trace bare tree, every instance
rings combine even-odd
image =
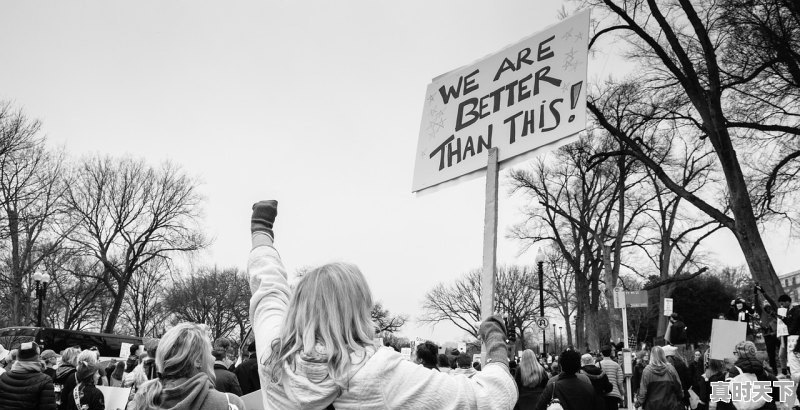
[[[800,134],[797,99],[773,99],[768,103],[774,110],[767,117],[759,105],[753,104],[746,86],[761,87],[769,64],[742,64],[733,62],[732,53],[742,53],[735,32],[741,27],[726,23],[725,2],[679,0],[675,2],[652,0],[591,0],[591,4],[607,9],[609,13],[590,43],[590,47],[600,38],[618,30],[627,32],[621,39],[630,43],[629,55],[640,64],[639,75],[618,84],[610,85],[598,95],[589,98],[587,105],[598,123],[624,145],[619,154],[635,157],[651,170],[666,187],[731,231],[737,239],[755,279],[762,283],[766,291],[775,296],[781,292],[780,284],[760,234],[758,220],[768,215],[756,212],[753,199],[762,196],[752,191],[760,187],[749,184],[736,149],[738,139],[760,133],[771,133],[795,137]],[[716,206],[704,198],[680,186],[648,152],[637,132],[642,126],[654,126],[665,121],[674,123],[684,133],[709,143],[724,177],[726,197],[725,207]],[[761,167],[779,166],[794,154],[773,157]],[[626,105],[621,105],[616,101],[622,87],[626,87]]]
[[[213,338],[238,336],[238,340],[243,340],[247,330],[246,326],[247,322],[243,318],[248,318],[250,293],[246,274],[234,268],[220,270],[214,267],[201,269],[184,278],[176,278],[166,297],[166,307],[168,311],[178,321],[186,321],[206,324],[210,328]]]
[[[433,289],[426,293],[423,304],[423,315],[418,319],[422,323],[435,324],[448,321],[473,336],[478,337],[476,324],[480,319],[480,270],[472,270],[448,286],[442,283],[436,285]],[[514,331],[518,340],[522,340],[525,330],[530,328],[538,314],[538,283],[533,283],[534,269],[526,266],[498,266],[495,288],[496,311],[506,316],[509,323],[509,332]]]
[[[555,307],[563,319],[566,326],[567,344],[572,346],[573,342],[573,335],[571,326],[572,320],[577,308],[577,297],[575,289],[574,271],[559,249],[551,247],[545,249],[545,260],[543,265],[544,281],[544,291]]]
[[[392,315],[388,310],[384,308],[381,302],[376,302],[373,306],[371,313],[372,319],[376,325],[376,333],[380,333],[383,334],[397,332],[408,320],[408,315]]]
[[[126,298],[124,306],[120,313],[123,326],[136,336],[155,336],[159,325],[166,320],[168,313],[164,305],[165,287],[169,280],[169,268],[167,262],[163,259],[154,259],[135,272],[129,285],[129,290],[126,294]]]
[[[0,127],[4,136],[0,141],[8,139],[14,141],[14,146],[5,150],[4,155],[0,155],[0,203],[3,213],[1,236],[8,240],[8,277],[3,279],[10,281],[10,321],[15,324],[32,323],[35,316],[30,302],[23,306],[22,300],[31,301],[32,281],[31,277],[44,258],[58,251],[64,237],[66,227],[58,225],[63,221],[65,210],[62,199],[65,186],[63,176],[63,154],[45,149],[43,138],[38,136],[40,125],[38,121],[28,119],[19,111],[5,118],[4,106],[0,106]]]
[[[52,255],[43,261],[45,271],[51,275],[51,281],[48,287],[46,303],[46,321],[50,326],[64,329],[85,330],[92,328],[100,329],[99,323],[103,308],[110,296],[102,282],[93,277],[102,268],[98,262],[89,258],[78,256],[71,252],[63,250]]]
[[[177,254],[194,252],[208,245],[198,226],[201,198],[197,191],[197,183],[173,164],[165,163],[158,167],[149,166],[142,161],[128,158],[94,157],[82,161],[74,170],[74,181],[68,186],[66,199],[77,228],[69,238],[87,254],[97,259],[102,265],[103,269],[98,277],[108,289],[113,301],[104,325],[104,332],[113,332],[130,285],[137,271],[150,262],[159,259],[169,260]]]

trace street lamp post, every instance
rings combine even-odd
[[[562,346],[562,351],[563,349],[563,327],[561,326],[559,326],[559,342]]]
[[[559,345],[557,344],[556,335],[556,326],[557,326],[554,322],[553,325],[553,347],[555,351],[556,354],[558,354],[560,349],[559,350]]]
[[[537,265],[539,286],[540,306],[540,317],[544,317],[544,307],[543,284],[543,271],[544,253],[542,248],[540,247],[538,251],[536,256],[535,261]],[[543,353],[546,353],[546,328],[542,328],[543,346]]]
[[[46,296],[46,292],[47,286],[51,279],[50,275],[46,273],[43,274],[37,271],[33,276],[35,283],[35,292],[38,299],[37,327],[42,327],[42,317],[43,303]]]

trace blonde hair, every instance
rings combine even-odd
[[[74,347],[70,347],[61,352],[62,359],[62,363],[68,363],[73,366],[77,366],[77,356],[81,353],[80,349]]]
[[[668,364],[665,353],[662,347],[658,346],[654,346],[650,352],[650,357],[649,364],[656,366],[663,366]]]
[[[214,360],[211,354],[211,341],[204,329],[193,323],[181,323],[169,330],[159,342],[155,360],[156,369],[161,373],[160,378],[150,380],[142,384],[140,388],[142,400],[138,409],[160,409],[160,398],[163,388],[162,381],[171,379],[188,378],[200,373],[205,373],[213,383],[215,379],[213,367]]]
[[[272,351],[264,364],[268,367],[272,366],[272,381],[279,383],[283,377],[285,364],[293,364],[295,354],[302,354],[306,356],[318,356],[314,348],[318,343],[324,346],[329,376],[339,386],[346,389],[348,383],[347,374],[351,364],[351,352],[364,357],[367,346],[372,346],[375,328],[371,315],[373,303],[371,293],[363,275],[355,265],[344,263],[330,263],[307,272],[297,283],[279,334],[271,343]]]
[[[540,365],[533,351],[529,349],[525,349],[521,354],[519,366],[520,376],[523,386],[528,387],[536,387],[546,376],[545,369]]]

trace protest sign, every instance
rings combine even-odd
[[[472,363],[476,363],[476,362],[480,363],[481,361],[481,354],[474,354],[473,357]]]
[[[95,387],[102,392],[105,404],[105,409],[110,410],[125,409],[128,403],[128,400],[131,388],[113,387],[99,385]]]
[[[121,359],[125,360],[129,357],[130,353],[130,347],[133,346],[131,343],[121,342],[121,344],[119,356]]]
[[[666,316],[670,316],[673,312],[673,299],[671,298],[664,298],[664,305],[663,303],[664,309],[664,315]]]
[[[240,397],[245,404],[246,410],[264,410],[262,391],[260,389]]]
[[[469,65],[435,78],[427,88],[419,135],[412,188],[413,193],[485,168],[489,149],[495,147],[499,148],[498,161],[502,162],[574,135],[585,129],[586,111],[585,106],[588,45],[589,11],[585,10],[519,42]]]
[[[412,360],[411,354],[412,356],[412,349],[410,348],[401,348],[401,352],[400,352],[402,357],[407,360]]]
[[[724,360],[727,358],[733,358],[733,352],[736,345],[740,342],[745,340],[746,336],[746,330],[747,324],[743,322],[734,321],[719,319],[713,319],[710,346],[710,359]]]

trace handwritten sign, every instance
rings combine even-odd
[[[428,85],[419,135],[412,190],[416,192],[479,170],[486,167],[489,148],[495,147],[499,149],[498,161],[502,162],[566,138],[584,130],[586,117],[585,100],[590,11],[586,10],[485,58],[436,78]]]
[[[110,410],[125,409],[128,403],[128,400],[131,388],[111,387],[99,385],[95,387],[103,393],[106,410]]]

